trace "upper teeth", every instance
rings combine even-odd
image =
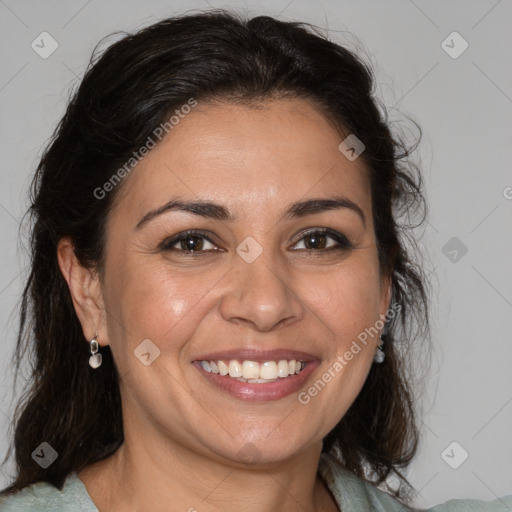
[[[262,363],[246,360],[241,363],[237,360],[231,360],[227,363],[221,360],[215,361],[208,361],[204,360],[199,362],[204,370],[224,376],[228,375],[234,378],[253,379],[274,380],[279,377],[283,378],[293,374],[298,374],[304,368],[305,363],[295,360],[266,361]]]

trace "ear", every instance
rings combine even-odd
[[[106,319],[104,302],[99,277],[97,272],[82,266],[76,257],[74,247],[70,239],[66,237],[60,240],[57,247],[57,253],[59,266],[64,278],[68,284],[75,311],[81,324],[84,336],[89,342],[98,332],[98,344],[103,345],[109,344],[101,341],[101,339],[105,340],[107,331],[106,328]]]

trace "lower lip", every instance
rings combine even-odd
[[[318,365],[318,361],[308,361],[305,367],[299,374],[291,375],[285,378],[279,378],[278,381],[270,383],[247,383],[238,381],[228,376],[224,376],[206,371],[201,367],[200,363],[196,361],[193,364],[208,381],[236,398],[248,401],[269,401],[278,400],[297,392],[303,387],[305,382]]]

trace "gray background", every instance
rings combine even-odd
[[[512,312],[512,230],[511,116],[512,112],[511,0],[446,1],[394,0],[350,1],[346,0],[233,2],[171,1],[26,1],[0,0],[0,23],[2,66],[0,73],[1,136],[0,199],[1,250],[0,283],[0,323],[2,330],[0,417],[2,457],[10,443],[8,423],[13,410],[10,358],[14,346],[17,317],[15,309],[22,287],[28,260],[18,240],[18,224],[27,206],[27,187],[44,145],[64,111],[70,88],[80,79],[94,47],[101,37],[118,30],[135,30],[151,22],[192,8],[231,7],[253,14],[279,15],[284,19],[307,21],[328,28],[332,38],[371,59],[378,77],[378,93],[390,110],[391,116],[407,129],[405,114],[419,122],[425,134],[416,156],[423,167],[430,204],[430,215],[421,244],[425,266],[436,289],[433,307],[434,362],[422,394],[424,413],[420,451],[407,475],[420,493],[418,504],[428,506],[453,498],[491,499],[512,492],[512,435],[512,348],[511,344]],[[58,49],[45,60],[30,47],[45,30],[58,42]],[[470,46],[457,58],[452,58],[440,44],[456,30]],[[4,466],[0,474],[0,488],[7,484],[12,466]],[[452,36],[446,42],[453,52],[460,52],[462,41]],[[461,463],[464,449],[470,456],[457,470],[449,466]]]

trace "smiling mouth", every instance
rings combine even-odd
[[[260,363],[256,361],[246,360],[241,361],[234,359],[228,361],[220,360],[202,360],[197,362],[204,371],[222,376],[246,383],[272,383],[282,379],[285,379],[293,375],[298,375],[303,371],[307,364],[306,362],[293,359],[289,360],[283,359],[274,361],[272,360]]]

